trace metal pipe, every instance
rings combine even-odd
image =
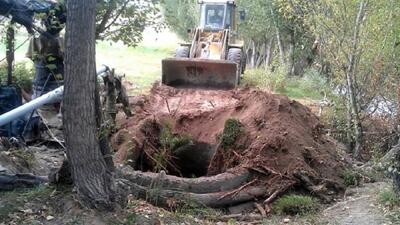
[[[13,121],[14,120],[19,118],[34,110],[35,110],[46,104],[50,104],[62,101],[64,86],[62,86],[58,88],[31,101],[15,109],[1,115],[0,116],[0,127],[5,125]],[[98,75],[100,75],[108,71],[109,69],[108,67],[103,65],[102,67],[98,69],[97,74]]]

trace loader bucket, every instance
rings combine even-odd
[[[166,59],[162,61],[162,83],[169,86],[178,87],[194,87],[207,88],[228,89],[235,88],[239,82],[239,77],[237,71],[237,65],[234,63],[229,61],[223,60],[195,59],[185,59],[177,58],[175,59]]]

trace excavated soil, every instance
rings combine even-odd
[[[341,176],[344,166],[336,151],[336,142],[323,133],[321,124],[317,117],[306,107],[284,96],[246,88],[226,91],[212,90],[177,89],[156,84],[149,95],[132,98],[131,103],[135,116],[128,118],[118,117],[119,130],[112,138],[113,147],[117,150],[115,157],[116,164],[128,164],[138,170],[149,171],[165,170],[168,174],[186,177],[194,177],[214,175],[236,167],[244,167],[249,169],[254,176],[253,183],[262,183],[266,185],[270,194],[280,194],[290,188],[310,192],[329,202],[334,195],[343,191],[343,181]],[[180,148],[176,151],[169,154],[161,154],[167,151],[160,138],[163,134],[164,127],[170,127],[173,136],[190,137],[190,147]],[[221,143],[226,123],[229,118],[239,122],[239,128],[234,136],[234,142],[227,145]],[[164,165],[159,164],[164,160]]]

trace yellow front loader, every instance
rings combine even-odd
[[[234,1],[220,0],[200,0],[201,12],[200,26],[193,32],[193,38],[191,43],[181,44],[176,51],[175,58],[165,59],[162,62],[162,83],[174,87],[194,87],[209,88],[228,89],[236,87],[239,84],[241,75],[244,71],[245,67],[245,61],[243,49],[243,43],[236,40],[237,33],[236,30],[236,5]]]

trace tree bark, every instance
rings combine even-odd
[[[355,81],[357,55],[361,25],[363,21],[367,4],[364,0],[362,0],[359,5],[359,9],[356,20],[354,26],[354,32],[352,42],[351,51],[349,56],[349,60],[346,73],[347,86],[352,117],[353,119],[353,127],[355,146],[353,154],[354,157],[359,159],[361,156],[362,141],[363,141],[362,127],[360,117],[360,112],[359,107],[357,101],[356,93],[357,85]]]
[[[209,177],[191,178],[183,178],[174,176],[166,175],[162,178],[162,183],[159,188],[172,190],[176,190],[200,194],[208,193],[212,193],[232,190],[242,185],[250,180],[250,172],[246,169],[233,169],[221,174],[214,176]],[[146,187],[150,187],[159,178],[159,174],[136,171],[129,167],[123,167],[119,172],[118,177],[122,178],[139,185]]]
[[[272,60],[273,44],[274,38],[271,37],[266,44],[265,55],[265,68],[269,68],[271,64]]]
[[[166,207],[176,207],[182,204],[186,204],[189,202],[198,204],[200,206],[204,206],[216,208],[229,206],[255,200],[258,198],[262,198],[266,196],[268,192],[266,186],[250,186],[241,190],[237,190],[237,192],[219,192],[203,194],[199,194],[187,192],[183,192],[178,190],[165,190],[156,186],[152,187],[145,187],[124,179],[120,179],[117,181],[121,190],[125,192],[146,200],[154,205]]]
[[[279,28],[278,23],[276,20],[276,16],[272,6],[270,8],[270,13],[272,17],[275,29],[275,31],[276,39],[279,51],[279,56],[281,66],[282,65],[286,63],[285,57],[285,53],[283,44],[281,36],[281,33]]]
[[[290,77],[294,75],[294,69],[295,61],[294,57],[295,51],[295,35],[293,29],[291,32],[290,30],[289,41],[288,53],[287,68],[287,76]]]
[[[393,147],[393,148],[387,155],[390,153],[392,153],[392,157],[393,157],[396,164],[397,171],[393,175],[393,180],[394,188],[398,196],[400,196],[400,141],[399,139],[398,145]],[[397,103],[397,112],[399,112],[400,108],[400,84],[398,84],[397,93],[398,102]],[[400,114],[398,113],[397,114],[397,132],[399,132],[400,124]],[[384,159],[386,157],[385,155]]]
[[[15,33],[14,31],[13,24],[10,24],[8,28],[7,29],[7,47],[6,51],[7,65],[7,85],[11,85],[12,83],[13,64],[15,59],[14,46]]]
[[[257,55],[256,42],[253,40],[251,40],[251,46],[252,52],[250,60],[250,66],[253,70],[256,66],[256,53]]]
[[[114,179],[112,169],[108,166],[100,149],[99,141],[98,116],[98,94],[96,94],[96,85],[97,79],[96,75],[95,54],[95,26],[96,0],[67,0],[68,14],[67,12],[66,42],[65,73],[65,83],[63,113],[63,120],[67,150],[67,155],[71,166],[71,170],[75,187],[82,202],[86,206],[102,210],[109,210],[114,208],[115,200],[115,196]]]

